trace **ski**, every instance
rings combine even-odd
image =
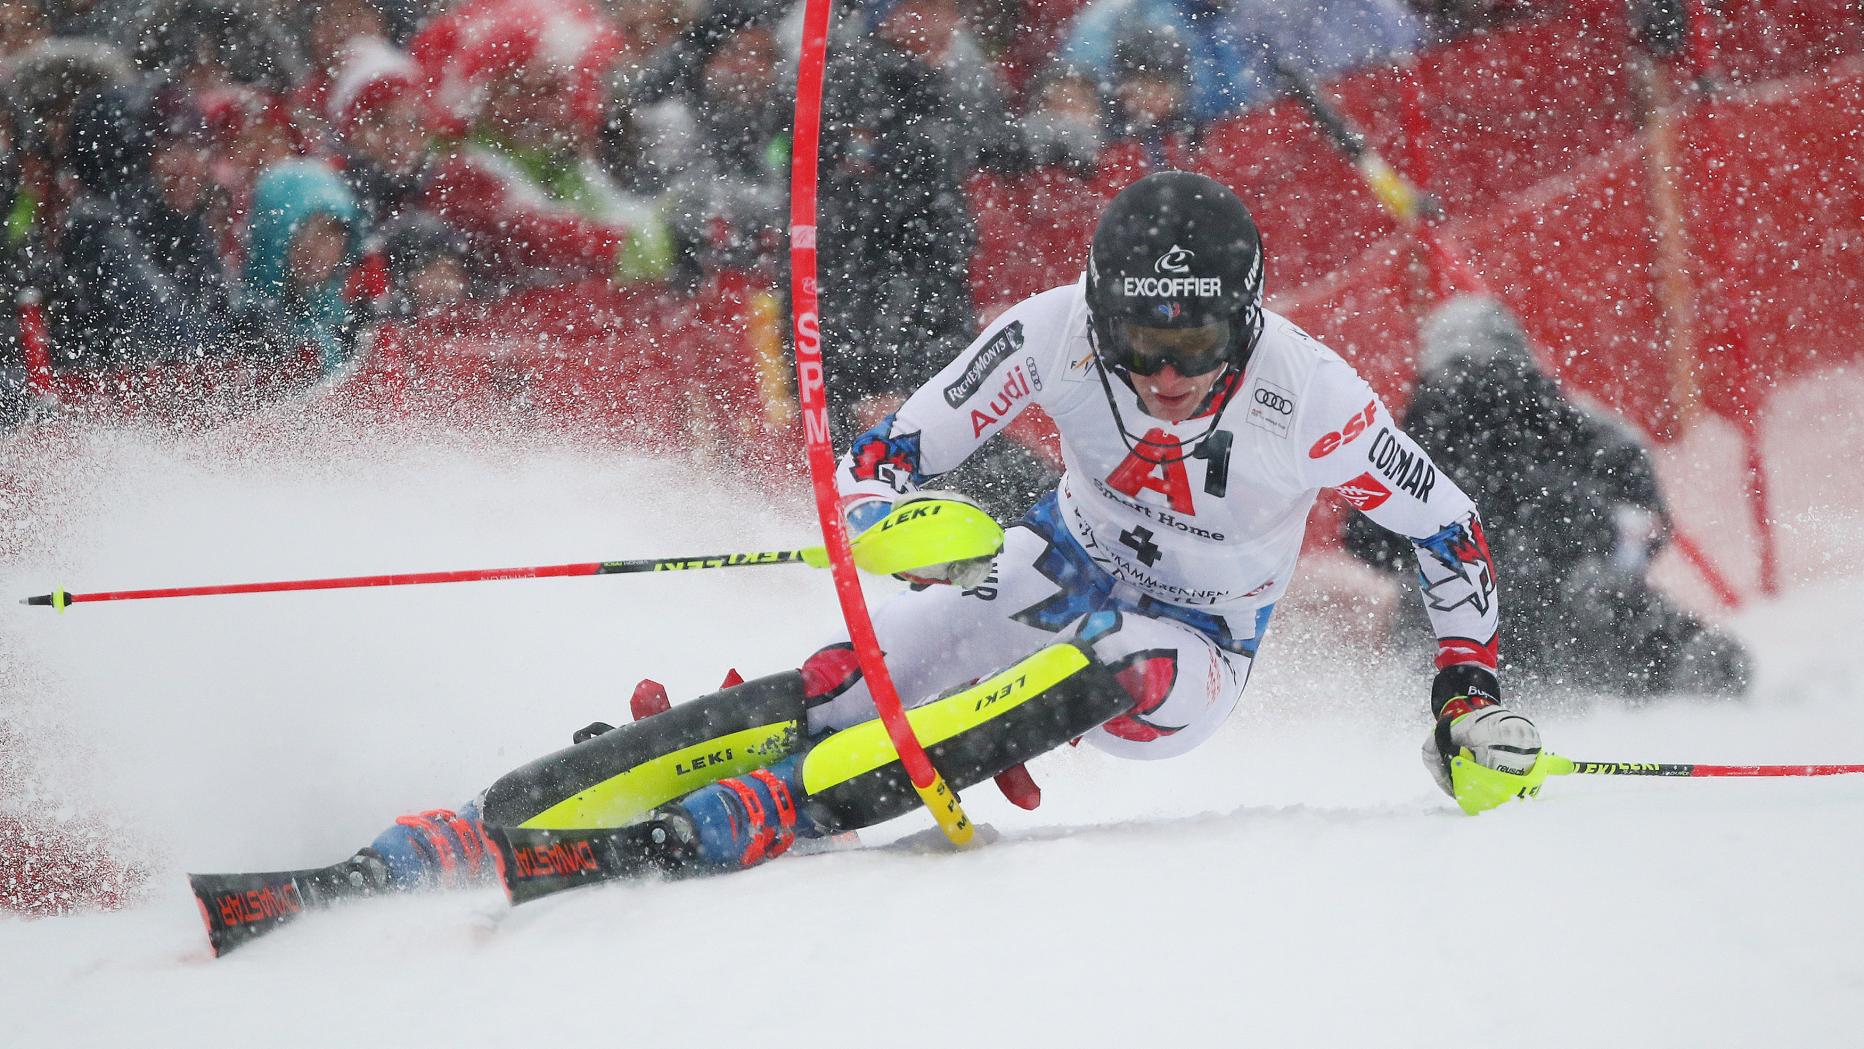
[[[189,880],[207,930],[210,945],[216,958],[288,923],[307,910],[322,908],[341,900],[374,896],[385,891],[385,872],[368,868],[371,857],[360,856],[325,867],[283,872],[212,874],[189,874]]]
[[[486,827],[486,837],[492,846],[499,877],[513,906],[582,886],[652,874],[674,877],[693,872],[697,837],[690,822],[678,814],[657,814],[646,821],[617,828],[589,829],[530,829],[519,827]]]

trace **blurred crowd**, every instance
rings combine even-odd
[[[692,289],[727,269],[780,285],[787,196],[791,96],[802,3],[768,0],[0,0],[0,296],[38,296],[54,368],[103,370],[234,354],[310,360],[321,376],[341,375],[359,356],[359,334],[381,320],[439,316],[531,287],[595,279]],[[1208,124],[1278,96],[1283,67],[1324,78],[1525,12],[1502,0],[870,0],[839,5],[824,112],[822,268],[838,289],[822,322],[836,345],[857,349],[862,368],[843,370],[845,402],[912,387],[959,350],[974,331],[966,269],[975,239],[962,185],[976,171],[1014,174],[1053,164],[1088,176],[1106,143],[1134,140],[1160,165]],[[0,308],[0,400],[17,412],[24,378],[15,311]]]

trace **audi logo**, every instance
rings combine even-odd
[[[1256,403],[1284,415],[1291,414],[1293,406],[1292,400],[1259,387],[1255,392],[1255,398]]]

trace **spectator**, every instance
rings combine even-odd
[[[697,103],[707,63],[721,43],[752,21],[770,25],[779,6],[764,0],[643,0],[629,6],[621,24],[625,45],[610,76],[611,97],[601,152],[609,170],[634,193],[656,194],[667,190],[687,172],[689,164],[704,162]],[[785,39],[778,47],[779,57],[795,42]],[[681,263],[689,267],[693,257],[687,251]]]
[[[1195,149],[1198,129],[1189,109],[1188,49],[1171,34],[1161,31],[1133,33],[1120,41],[1114,52],[1112,80],[1112,138],[1117,141],[1134,141],[1144,149],[1147,168],[1189,167],[1190,152]]]
[[[275,165],[260,176],[254,192],[244,275],[245,309],[265,348],[278,357],[310,351],[325,377],[348,364],[354,347],[355,318],[343,292],[350,272],[359,257],[362,234],[360,209],[337,173],[319,161],[297,159]]]
[[[29,402],[27,390],[24,351],[20,344],[15,303],[26,282],[25,273],[26,247],[24,233],[8,222],[0,225],[0,430],[11,426],[23,419]],[[15,117],[11,106],[0,96],[0,204],[10,216],[23,194],[23,166]]]
[[[665,278],[673,262],[672,240],[655,200],[627,193],[601,165],[598,153],[613,32],[605,23],[547,8],[539,12],[507,4],[465,4],[452,14],[481,14],[486,22],[466,25],[436,21],[411,45],[426,67],[447,72],[442,96],[474,101],[461,112],[471,128],[464,144],[437,162],[431,200],[437,213],[472,237],[475,261],[488,267],[488,278],[506,287],[569,281],[602,275],[625,281]],[[463,43],[452,53],[436,38],[454,33]]]
[[[788,202],[789,112],[780,78],[781,59],[770,27],[755,21],[741,26],[719,25],[701,64],[694,102],[696,125],[692,154],[668,166],[678,172],[671,185],[669,209],[684,263],[691,273],[728,269],[763,272],[774,281],[784,246],[785,216]]]
[[[674,52],[695,44],[702,51],[708,39],[743,22],[720,18],[720,11],[702,9],[715,6],[698,0],[626,0],[611,6],[621,46],[610,75],[612,93],[617,97],[637,97],[649,100],[667,95],[675,86],[669,82],[682,71],[695,69],[699,62]],[[650,89],[645,86],[648,80],[658,75],[664,82]]]
[[[1293,5],[1276,0],[1094,0],[1079,15],[1063,49],[1063,58],[1095,70],[1111,82],[1118,43],[1147,32],[1173,35],[1187,51],[1190,117],[1200,125],[1277,98],[1283,90],[1278,63],[1317,79],[1327,79],[1352,68],[1415,49],[1423,41],[1424,23],[1399,0],[1321,0]]]
[[[1444,43],[1472,33],[1487,31],[1506,24],[1544,13],[1550,6],[1538,0],[1409,0],[1410,4],[1425,20],[1430,42]]]
[[[381,39],[353,38],[345,59],[327,93],[328,116],[346,179],[373,227],[386,225],[411,208],[417,207],[427,187],[432,161],[421,69],[411,58]]]
[[[1237,0],[1093,0],[1077,17],[1060,54],[1065,61],[1093,71],[1109,84],[1113,78],[1115,50],[1120,41],[1147,33],[1167,34],[1181,43],[1188,54],[1191,117],[1201,124],[1237,113],[1276,95],[1275,81],[1260,39],[1238,20]]]
[[[305,72],[296,47],[275,16],[251,0],[155,0],[134,57],[139,65],[185,94],[197,94],[236,85],[254,88],[276,98],[285,98],[303,78]]]
[[[901,0],[869,7],[870,32],[830,46],[822,157],[820,263],[824,289],[822,321],[825,342],[841,349],[829,399],[847,436],[866,428],[961,352],[975,335],[968,264],[977,239],[964,184],[980,167],[1012,174],[1027,164],[1027,148],[990,80],[965,57],[977,49],[957,38],[964,34],[949,0]],[[1055,476],[1018,445],[1000,441],[998,454],[967,463],[969,488],[992,512],[1010,519],[1020,515]]]
[[[191,335],[184,340],[184,349],[217,349],[223,339],[232,339],[232,284],[220,246],[222,235],[212,224],[211,208],[214,203],[210,138],[200,110],[184,104],[165,119],[153,118],[149,163],[151,175],[147,194],[131,218],[133,225],[161,269],[174,284]]]
[[[434,216],[417,212],[403,217],[385,231],[383,242],[389,280],[389,291],[383,312],[386,316],[402,320],[419,320],[447,314],[467,299],[469,290],[468,247],[462,235]]]
[[[876,39],[941,73],[960,115],[979,121],[975,132],[986,138],[981,150],[1014,151],[1004,140],[1012,126],[1003,118],[1006,108],[1001,77],[966,22],[959,0],[885,0],[869,5],[868,12]]]
[[[0,59],[4,59],[34,47],[52,35],[43,10],[38,0],[0,0]]]
[[[1057,62],[1057,56],[1083,0],[979,0],[979,12],[974,16],[982,25],[981,33],[987,40],[1001,41],[1000,47],[993,49],[1011,92],[1011,100],[1026,109],[1035,109],[1037,95]]]
[[[1054,63],[1035,87],[1032,111],[1023,119],[1023,133],[1030,161],[1038,167],[1060,165],[1080,177],[1091,177],[1096,169],[1101,146],[1104,109],[1098,80],[1090,73],[1062,63]]]
[[[133,65],[118,51],[100,43],[74,39],[47,39],[9,58],[5,65],[4,90],[16,108],[22,131],[22,149],[29,161],[59,162],[71,154],[71,127],[73,111],[81,99],[133,90],[141,79]],[[48,199],[41,203],[57,203]]]
[[[871,33],[830,48],[821,179],[821,257],[824,279],[835,291],[823,303],[824,336],[836,345],[859,348],[859,358],[841,369],[835,399],[850,406],[869,396],[888,398],[915,388],[962,350],[975,333],[968,277],[976,235],[963,184],[980,167],[1013,173],[1027,161],[1020,133],[986,80],[959,86],[950,71],[971,69],[964,56],[976,48],[949,39],[963,34],[947,0],[901,0],[869,7]]]
[[[299,7],[300,33],[309,59],[307,72],[292,91],[292,101],[297,119],[303,127],[335,129],[329,124],[331,86],[352,63],[352,57],[361,49],[375,50],[392,49],[387,20],[372,0],[321,0]],[[418,68],[413,75],[415,84],[422,83]]]
[[[1679,690],[1737,694],[1747,687],[1747,656],[1739,643],[1673,606],[1645,582],[1645,570],[1670,533],[1668,517],[1646,447],[1623,423],[1570,401],[1541,369],[1515,316],[1496,299],[1462,295],[1434,311],[1423,327],[1419,378],[1404,420],[1406,429],[1481,505],[1508,623],[1500,640],[1502,653],[1556,678],[1636,696]],[[1362,559],[1412,575],[1408,545],[1357,525],[1357,516],[1347,531],[1347,548]],[[1375,438],[1367,454],[1388,479],[1399,476],[1379,458],[1385,445]]]
[[[494,75],[516,71],[533,64],[543,68],[531,72],[541,85],[547,77],[552,99],[561,104],[563,115],[558,122],[578,124],[586,130],[599,127],[605,115],[611,72],[626,49],[613,23],[592,0],[459,0],[431,19],[408,43],[407,49],[425,71],[436,92],[437,105],[458,131],[468,129],[482,116],[484,96]]]
[[[142,26],[145,0],[41,0],[52,34],[61,37],[84,37],[127,51],[135,48]]]
[[[136,227],[135,216],[151,195],[149,159],[151,141],[143,108],[135,97],[112,93],[83,98],[73,109],[69,152],[63,163],[74,184],[56,236],[57,278],[48,292],[48,320],[56,362],[93,371],[115,366],[144,366],[171,359],[186,334],[180,294],[155,260]]]
[[[70,205],[91,195],[70,169],[78,138],[73,130],[86,100],[134,91],[138,74],[122,55],[104,44],[72,39],[46,39],[5,61],[4,94],[17,119],[15,153],[19,166],[18,186],[7,200],[6,236],[23,284],[47,293],[47,318],[54,327],[72,331],[73,310],[96,317],[97,310],[78,301],[77,291],[90,292],[90,285],[75,288],[67,278],[79,271],[61,264],[60,250],[75,243],[67,218]],[[92,354],[111,352],[110,348],[80,339],[59,345],[52,346],[55,361],[68,364],[92,360]],[[87,233],[97,227],[87,217],[76,232]]]
[[[208,132],[210,164],[209,226],[219,233],[221,254],[231,260],[243,260],[246,247],[244,236],[255,183],[262,172],[299,154],[299,139],[284,99],[246,85],[229,85],[186,97],[169,91],[171,98],[189,99],[198,107]]]
[[[1415,50],[1425,42],[1427,30],[1424,20],[1403,0],[1315,0],[1302,4],[1288,4],[1278,0],[1233,0],[1240,24],[1272,51],[1273,59],[1313,79],[1324,81],[1358,67],[1392,59]]]

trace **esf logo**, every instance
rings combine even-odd
[[[1375,417],[1376,401],[1369,403],[1358,413],[1344,424],[1341,429],[1324,434],[1309,450],[1309,457],[1315,459],[1322,458],[1344,445],[1351,443],[1369,427]]]
[[[1257,404],[1283,415],[1291,414],[1293,407],[1293,400],[1264,388],[1258,387],[1255,392],[1254,399]]]

